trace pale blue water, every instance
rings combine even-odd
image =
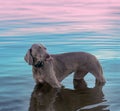
[[[72,75],[65,79],[62,83],[67,89],[62,91],[62,99],[58,96],[53,102],[49,102],[44,103],[44,107],[40,107],[37,109],[32,111],[120,111],[120,52],[120,2],[116,0],[114,1],[105,1],[97,2],[93,1],[90,3],[80,1],[73,2],[71,1],[61,2],[58,0],[58,3],[51,2],[33,1],[28,2],[6,1],[1,0],[0,3],[2,7],[0,13],[0,111],[27,111],[30,106],[30,100],[35,84],[32,75],[31,67],[26,64],[24,60],[24,56],[29,47],[34,43],[43,43],[47,48],[49,53],[58,53],[78,51],[83,51],[91,53],[96,55],[103,67],[105,77],[107,81],[106,85],[104,86],[102,90],[94,88],[94,77],[90,75],[90,74],[86,76],[86,80],[88,83],[88,87],[93,88],[89,93],[89,90],[85,92],[74,92],[72,82]],[[45,95],[48,99],[48,101],[53,97]],[[81,14],[81,10],[86,12]],[[54,9],[54,7],[58,7],[58,9]],[[45,99],[44,98],[40,99],[41,101]],[[36,104],[38,102],[32,101]],[[54,94],[51,95],[54,96]]]

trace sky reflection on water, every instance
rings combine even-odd
[[[120,16],[119,11],[119,4],[120,4],[119,0],[113,0],[115,1],[109,0],[105,0],[97,1],[91,0],[90,2],[78,0],[72,1],[74,0],[69,0],[63,1],[59,0],[55,1],[54,0],[48,1],[38,1],[40,0],[32,1],[34,0],[25,1],[19,0],[21,1],[16,1],[12,0],[14,1],[0,1],[1,7],[0,15],[2,15],[2,17],[0,20],[2,24],[2,35],[20,35],[31,34],[31,32],[35,34],[38,33],[63,33],[80,32],[89,31],[103,33],[110,33],[117,32],[119,27],[119,20]],[[8,33],[4,33],[7,32],[3,30],[7,30]]]

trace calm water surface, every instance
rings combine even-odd
[[[92,0],[88,2],[80,0],[39,0],[21,0],[17,1],[13,0],[0,0],[0,111],[62,111],[120,111],[120,49],[120,0]],[[56,91],[47,89],[47,88],[40,90],[40,88],[36,88],[32,75],[31,67],[26,64],[24,60],[24,56],[27,50],[33,43],[43,43],[48,49],[48,53],[59,53],[77,51],[83,51],[91,53],[97,56],[101,63],[103,67],[105,77],[107,81],[106,85],[102,87],[100,86],[94,86],[94,77],[89,74],[85,77],[89,88],[85,90],[77,91],[73,90],[72,79],[73,74],[66,78],[62,83],[66,87],[59,93],[61,94],[56,94]]]

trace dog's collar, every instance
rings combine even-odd
[[[44,66],[44,62],[43,61],[39,61],[38,63],[33,65],[34,67],[39,68],[43,67]]]

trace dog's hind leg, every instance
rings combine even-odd
[[[79,70],[75,72],[74,77],[73,84],[75,89],[82,89],[87,88],[87,84],[84,79],[85,76],[88,72],[87,71]]]
[[[105,80],[103,76],[103,74],[99,73],[93,73],[93,74],[96,78],[96,85],[104,85],[106,81]]]
[[[90,63],[92,64],[88,64],[87,69],[92,75],[93,73],[94,78],[95,76],[96,81],[96,85],[104,85],[106,81],[105,80],[104,75],[103,77],[103,72],[102,67],[98,60],[96,60],[92,62]]]
[[[104,76],[103,75],[102,68],[98,69],[94,69],[94,70],[89,73],[91,73],[95,76],[96,80],[96,85],[104,85],[106,81],[105,80]]]

